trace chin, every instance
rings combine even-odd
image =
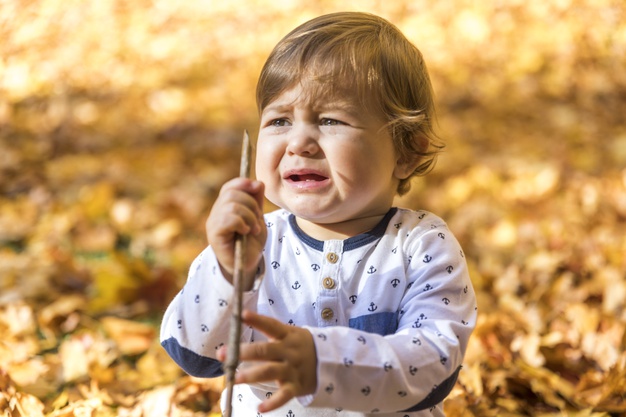
[[[341,205],[340,199],[324,199],[317,195],[303,193],[296,197],[282,198],[266,194],[266,198],[275,205],[293,214],[299,218],[313,223],[322,224],[334,223],[345,219],[337,219],[339,213],[344,213],[348,211],[338,209]]]
[[[327,214],[321,212],[317,210],[309,204],[305,204],[303,208],[301,205],[285,205],[279,206],[294,215],[298,218],[314,223],[329,223]]]

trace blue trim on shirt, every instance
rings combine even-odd
[[[349,319],[349,327],[355,329],[366,331],[366,332],[378,334],[383,336],[395,333],[397,329],[398,319],[398,312],[382,312],[380,313],[369,314]]]
[[[442,402],[450,393],[454,386],[457,380],[460,371],[462,367],[460,365],[452,375],[445,380],[440,384],[423,400],[414,406],[408,409],[401,411],[406,412],[420,411],[431,408]]]
[[[347,251],[359,248],[380,239],[384,234],[391,219],[396,213],[398,209],[396,207],[392,207],[375,227],[369,231],[349,238],[344,241],[343,250]],[[324,242],[316,239],[306,234],[297,224],[295,215],[290,214],[288,220],[290,225],[297,237],[310,247],[319,251],[323,251],[324,246]]]
[[[195,377],[210,378],[220,376],[224,374],[221,362],[215,359],[199,355],[187,348],[180,345],[178,341],[173,336],[160,343],[174,361],[187,373]]]

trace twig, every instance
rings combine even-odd
[[[241,329],[242,297],[244,284],[245,247],[246,241],[246,235],[237,235],[235,243],[235,258],[233,284],[235,292],[234,291],[233,307],[230,324],[227,356],[225,365],[226,381],[226,406],[224,416],[231,417],[232,411],[233,388],[236,370],[239,362],[239,356]],[[248,132],[244,130],[240,168],[240,177],[249,178],[250,174],[250,145]]]

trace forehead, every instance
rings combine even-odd
[[[319,79],[309,76],[296,81],[282,90],[269,100],[267,107],[269,107],[298,104],[305,104],[316,109],[340,109],[356,113],[359,112],[368,113],[377,112],[381,109],[376,104],[378,101],[374,99],[374,94],[370,91],[365,92],[357,88],[354,82],[346,79],[330,78]]]

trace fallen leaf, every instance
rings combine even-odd
[[[100,321],[108,334],[115,342],[121,353],[127,355],[137,355],[146,352],[152,344],[156,335],[155,327],[134,321],[122,319],[114,317],[103,317]]]

